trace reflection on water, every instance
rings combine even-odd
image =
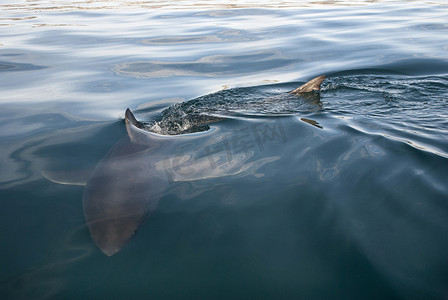
[[[15,63],[13,64],[5,62],[0,62],[0,72],[22,71],[34,70],[37,70],[43,68],[45,67],[30,64]]]
[[[183,142],[179,142],[175,148],[174,153],[170,154],[167,158],[157,163],[158,170],[165,172],[170,180],[175,181],[191,181],[237,175],[261,177],[265,175],[257,170],[267,164],[273,162],[280,158],[276,156],[264,156],[257,158],[257,154],[264,151],[266,143],[272,143],[280,145],[287,142],[287,137],[283,127],[279,119],[262,124],[256,124],[235,130],[228,133],[222,132],[215,133],[210,131],[211,138],[207,136],[206,141]]]
[[[263,0],[255,2],[250,0],[246,0],[230,3],[227,1],[215,1],[199,0],[193,1],[189,0],[167,1],[162,2],[153,0],[138,1],[132,0],[108,0],[99,2],[95,2],[90,0],[75,0],[70,2],[58,0],[47,1],[44,3],[34,0],[29,0],[24,3],[17,3],[18,1],[7,0],[4,4],[0,5],[3,9],[22,11],[36,10],[43,11],[63,11],[86,10],[117,9],[130,8],[161,9],[224,9],[247,8],[291,8],[323,5],[352,6],[366,5],[374,3],[391,2],[395,2],[390,0],[352,0],[348,1],[342,0],[330,0],[324,1],[306,0],[298,2],[296,1],[285,1]],[[420,2],[436,4],[445,4],[443,1],[431,0],[426,1],[416,0],[411,0],[408,2]]]
[[[323,127],[319,125],[319,123],[317,121],[305,118],[300,118],[300,120],[314,126],[318,128],[323,129]]]
[[[218,32],[214,35],[200,35],[178,36],[167,36],[143,40],[142,43],[152,45],[180,44],[203,43],[219,43],[238,42],[242,42],[254,40],[254,37],[252,37],[246,32],[242,30],[223,30],[225,31]]]
[[[179,76],[202,76],[221,77],[232,74],[234,69],[243,62],[247,66],[241,75],[250,74],[268,68],[277,69],[291,65],[291,61],[278,52],[260,52],[247,55],[216,55],[203,57],[194,62],[181,62],[141,61],[126,63],[120,65],[114,68],[115,73],[140,78],[164,77]]]

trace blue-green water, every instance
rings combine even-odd
[[[448,7],[444,1],[323,1],[316,3],[230,1],[226,4],[216,1],[139,2],[133,1],[5,1],[0,4],[0,299],[416,299],[446,299],[448,295],[448,21]],[[162,111],[171,105],[213,93],[186,105],[188,111],[210,112],[226,118],[200,133],[159,138],[129,168],[119,173],[140,175],[148,180],[148,197],[158,204],[131,240],[118,254],[108,257],[95,246],[85,222],[82,200],[84,187],[101,158],[121,145],[127,136],[123,120],[125,109],[129,106],[140,121],[160,120]],[[303,99],[280,96],[321,73],[328,75],[317,98]]]

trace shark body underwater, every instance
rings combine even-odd
[[[159,200],[164,194],[168,185],[166,170],[166,158],[163,154],[165,148],[174,149],[179,138],[189,138],[194,142],[201,138],[201,135],[187,134],[207,130],[209,124],[226,119],[226,107],[206,107],[206,102],[196,99],[174,105],[162,111],[162,118],[149,124],[145,124],[137,120],[131,111],[127,109],[125,115],[126,132],[128,136],[116,144],[101,160],[97,165],[86,185],[83,195],[83,207],[87,225],[90,231],[92,239],[105,255],[111,256],[120,251],[131,239],[145,219],[157,206]],[[213,169],[203,169],[206,158],[196,156],[193,152],[190,156],[190,167],[187,173],[177,172],[171,180],[184,181],[202,179],[236,174],[241,171],[241,162],[236,158],[232,161]],[[319,92],[321,84],[327,76],[323,75],[309,81],[298,88],[286,93],[282,93],[279,97],[292,97],[301,101],[312,99]],[[276,98],[268,100],[264,105],[271,105]],[[239,102],[236,106],[246,104]],[[209,95],[212,97],[220,92]],[[188,109],[182,107],[188,104]]]

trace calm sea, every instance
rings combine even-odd
[[[1,0],[0,13],[0,299],[448,299],[448,5],[444,0],[422,1],[175,1]],[[137,190],[110,185],[110,195],[148,194],[153,209],[129,243],[117,254],[107,257],[93,242],[83,212],[83,191],[94,169],[111,149],[123,149],[127,135],[123,119],[127,107],[143,122],[159,120],[165,107],[209,94],[199,100],[201,112],[218,111],[226,118],[200,133],[157,138],[143,155],[126,163],[121,172],[109,174],[117,182],[143,178],[149,185]],[[328,76],[319,95],[309,99],[283,99],[282,94],[323,73]],[[187,114],[198,107],[187,104]]]

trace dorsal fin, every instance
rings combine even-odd
[[[125,113],[125,119],[126,129],[129,137],[132,142],[137,143],[142,142],[144,139],[144,134],[139,130],[137,129],[144,129],[144,125],[135,118],[135,117],[129,108],[128,107]]]
[[[322,75],[317,77],[316,77],[294,90],[289,93],[294,94],[298,94],[310,92],[315,91],[319,91],[321,83],[325,80],[326,76],[327,75]]]
[[[139,128],[143,128],[143,124],[138,121],[137,120],[129,108],[128,107],[125,113],[125,120],[127,124],[129,122],[130,124],[135,126]]]

